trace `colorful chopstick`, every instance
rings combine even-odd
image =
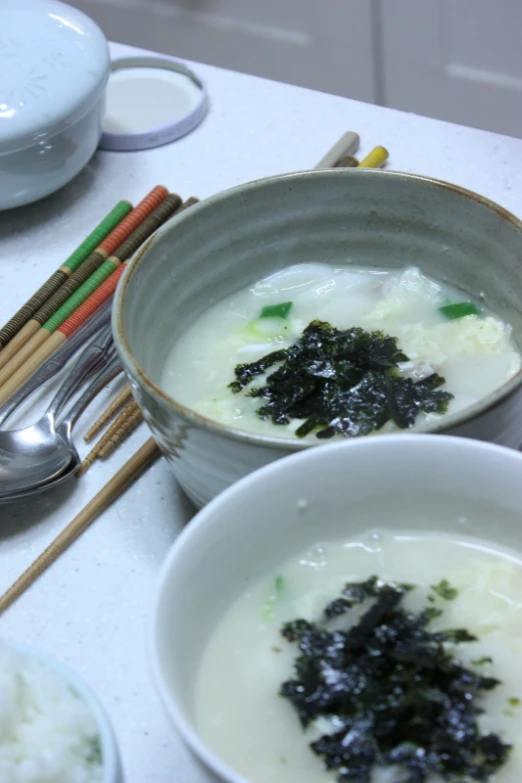
[[[60,287],[71,275],[106,238],[132,209],[132,204],[127,201],[120,201],[106,216],[76,249],[36,292],[0,330],[0,348],[5,347],[31,318]]]
[[[113,294],[125,266],[125,262],[151,234],[175,212],[181,203],[180,197],[175,194],[169,194],[163,201],[101,266],[55,314],[30,341],[31,350],[26,361],[10,376],[0,388],[0,405],[4,404],[17,390],[58,348],[107,298]]]
[[[96,270],[121,244],[138,226],[143,220],[168,194],[167,189],[162,186],[157,186],[138,204],[96,248],[47,301],[38,310],[4,349],[0,353],[0,369],[5,367],[9,362],[13,362],[5,372],[0,372],[0,386],[26,359],[29,353],[25,352],[20,358],[18,354],[32,337],[40,328]]]

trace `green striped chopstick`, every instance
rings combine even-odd
[[[63,263],[36,292],[0,330],[0,349],[5,347],[49,298],[111,232],[132,209],[132,204],[124,200],[117,204]]]
[[[28,341],[20,353],[24,353],[24,361],[5,380],[0,389],[0,405],[3,405],[49,356],[54,346],[55,338],[61,341],[56,333],[59,328],[79,307],[90,296],[131,256],[150,235],[176,211],[181,204],[181,198],[176,194],[169,194],[141,223],[115,251],[69,298]]]

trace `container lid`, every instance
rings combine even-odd
[[[191,132],[203,119],[207,111],[207,90],[201,79],[181,62],[171,57],[151,55],[121,58],[113,61],[106,96],[106,109],[102,137],[99,145],[102,149],[124,151],[141,150],[169,143]]]
[[[100,99],[108,77],[110,60],[107,41],[98,26],[85,14],[57,0],[0,0],[0,154],[18,151],[49,138],[80,119]]]

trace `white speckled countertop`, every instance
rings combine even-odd
[[[276,173],[311,168],[346,130],[353,129],[361,135],[361,156],[380,143],[390,150],[389,168],[439,177],[479,192],[522,217],[522,141],[197,64],[191,65],[208,84],[211,104],[207,118],[192,134],[172,144],[145,152],[123,153],[99,152],[72,184],[42,202],[0,215],[0,320],[3,324],[119,199],[126,198],[135,203],[159,182],[187,198],[192,195],[204,197],[235,184]],[[147,662],[148,625],[155,578],[167,548],[194,511],[161,460],[118,500],[0,620],[0,635],[40,648],[73,667],[102,699],[115,728],[123,758],[126,783],[204,782],[209,777],[186,749],[169,724],[151,687]],[[26,502],[0,506],[0,589],[2,593],[147,437],[144,424],[108,463],[96,463],[86,476]],[[111,395],[105,394],[86,413],[74,431],[82,456],[88,450],[79,438]],[[137,52],[133,49],[113,44],[113,56]]]

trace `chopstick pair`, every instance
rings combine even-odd
[[[153,438],[149,438],[66,527],[0,598],[0,614],[7,608],[34,583],[39,576],[43,573],[114,500],[160,456],[159,448]],[[353,151],[358,142],[358,136],[354,133],[347,141],[345,133],[345,147],[339,150],[339,143],[333,147],[329,154],[334,150],[337,158],[327,165],[334,166]],[[388,158],[387,151],[382,147],[377,156]],[[324,157],[315,168],[325,167]],[[367,160],[374,151],[358,165],[365,163],[368,168]]]
[[[77,270],[96,248],[101,247],[103,243],[111,233],[133,208],[131,203],[127,201],[120,201],[106,216],[76,249],[36,292],[0,330],[0,352],[8,343],[12,341],[25,325],[51,297],[73,273]],[[1,353],[1,368],[13,353]]]
[[[107,429],[105,433],[102,435],[86,457],[82,461],[75,477],[79,477],[86,473],[95,460],[99,459],[103,460],[110,456],[113,452],[137,427],[143,419],[143,415],[137,403],[133,400],[127,402]],[[106,422],[110,420],[108,413],[110,408],[114,409],[114,403],[112,403],[107,410],[103,413],[101,418]],[[127,393],[127,388],[123,389],[119,396]],[[98,428],[98,421],[94,425]],[[88,440],[87,436],[83,439]]]
[[[118,251],[120,247],[151,211],[161,203],[168,193],[167,189],[162,186],[157,186],[136,206],[84,260],[81,264],[70,276],[38,309],[13,339],[0,353],[0,368],[4,368],[0,373],[0,385],[16,370],[31,353],[35,345],[34,335],[40,331],[62,306],[68,303],[71,297],[103,264],[111,255]]]
[[[353,153],[356,152],[359,145],[360,139],[358,134],[352,131],[347,131],[321,159],[315,167],[316,169],[335,168],[351,168],[355,167],[372,168],[377,168],[383,165],[389,156],[388,150],[381,146],[376,146],[363,160],[359,161],[354,157]]]
[[[129,231],[129,223],[124,229],[127,237],[116,249],[111,256],[105,259],[100,265],[58,309],[7,364],[0,373],[0,401],[0,405],[4,404],[17,390],[54,352],[78,327],[88,316],[113,294],[127,260],[154,231],[182,206],[180,197],[176,194],[164,195],[168,192],[162,188],[154,190],[141,204],[145,206],[137,215],[134,210],[128,217],[134,215],[134,225],[140,219],[133,231]]]

